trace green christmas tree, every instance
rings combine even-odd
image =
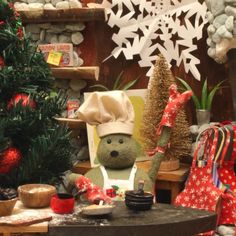
[[[58,184],[63,176],[63,172],[71,168],[70,156],[69,133],[68,129],[57,124],[54,117],[60,114],[64,106],[65,100],[59,93],[53,92],[54,79],[51,75],[50,69],[44,59],[42,54],[37,51],[36,47],[30,38],[25,35],[19,15],[13,8],[13,4],[0,0],[0,187],[15,187],[27,183],[43,183]]]

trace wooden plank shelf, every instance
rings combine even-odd
[[[66,9],[34,10],[23,10],[25,11],[19,10],[18,12],[20,13],[22,20],[23,23],[45,23],[52,22],[50,23],[63,22],[76,22],[101,21],[105,21],[107,20],[107,16],[106,12],[104,8],[95,8],[84,7],[80,8]]]
[[[55,78],[68,79],[83,79],[94,80],[98,80],[99,74],[99,67],[93,66],[89,66],[87,67],[51,67],[52,74]]]
[[[56,117],[58,118],[54,118],[60,123],[63,124],[67,124],[69,128],[74,129],[86,129],[86,123],[83,121],[78,119],[66,118],[62,118]]]

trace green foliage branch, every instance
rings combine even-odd
[[[55,93],[53,89],[54,79],[51,74],[51,70],[45,61],[41,52],[38,52],[36,46],[29,36],[23,35],[23,37],[19,37],[17,29],[21,26],[21,22],[16,15],[13,9],[4,1],[0,0],[0,55],[4,60],[4,65],[0,70],[0,154],[9,147],[14,147],[20,150],[22,157],[20,164],[8,173],[0,173],[0,187],[15,187],[27,183],[45,183],[58,184],[62,178],[64,170],[65,171],[71,168],[71,152],[69,140],[70,132],[67,127],[58,125],[53,117],[59,116],[65,107],[66,97],[60,93]],[[13,96],[22,93],[28,94],[29,98],[36,102],[36,107],[32,109],[29,105],[23,106],[21,100],[11,108],[7,107],[9,102]]]
[[[190,90],[193,92],[192,99],[194,103],[196,109],[201,109],[210,111],[211,109],[213,100],[215,95],[217,91],[223,88],[222,85],[225,81],[225,80],[222,81],[218,83],[213,87],[211,91],[208,91],[208,86],[207,79],[204,81],[201,92],[201,96],[199,99],[197,96],[194,92],[190,85],[184,80],[180,78],[177,77],[178,81],[182,84],[185,90]]]
[[[118,90],[122,90],[124,91],[129,89],[134,86],[137,82],[139,80],[140,76],[137,77],[137,78],[126,83],[124,83],[123,77],[124,71],[121,71],[117,78],[116,79],[112,88],[113,89],[110,89],[107,87],[101,84],[97,84],[89,87],[94,88],[101,90],[102,91]]]

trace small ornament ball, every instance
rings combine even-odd
[[[14,168],[18,166],[20,161],[22,157],[21,152],[16,148],[12,147],[7,149],[2,153],[0,155],[0,173],[4,174],[8,173]]]
[[[12,99],[8,102],[7,107],[9,109],[10,109],[18,103],[21,102],[23,107],[28,106],[32,109],[35,109],[36,105],[35,101],[31,99],[30,99],[29,95],[23,93],[19,93],[19,94],[14,95]]]
[[[0,56],[0,69],[2,69],[5,65],[3,57]]]

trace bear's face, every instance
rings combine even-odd
[[[125,134],[112,134],[101,138],[101,140],[98,146],[97,153],[97,157],[100,163],[104,166],[108,168],[115,169],[121,169],[131,167],[134,163],[137,156],[137,148],[135,140],[130,136]]]

